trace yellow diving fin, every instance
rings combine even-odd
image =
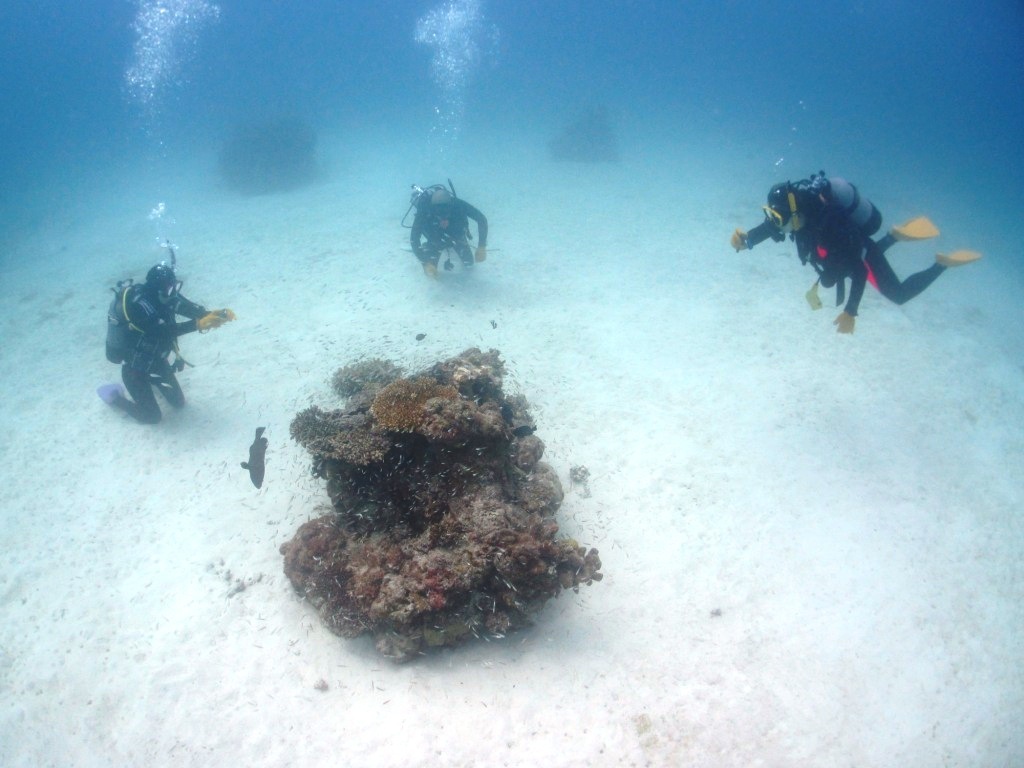
[[[809,305],[812,310],[817,310],[821,309],[823,305],[818,293],[819,281],[815,281],[811,288],[805,293],[805,297]]]
[[[982,254],[974,251],[966,250],[960,250],[947,254],[936,254],[936,262],[945,267],[953,267],[965,265],[978,260],[982,258]]]
[[[926,216],[921,216],[910,220],[901,225],[892,227],[889,234],[895,239],[899,241],[909,241],[930,239],[936,237],[940,234],[939,230]]]

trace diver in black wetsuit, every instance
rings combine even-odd
[[[140,423],[154,424],[161,420],[161,412],[153,392],[153,387],[157,388],[170,405],[178,409],[185,405],[184,395],[175,375],[184,368],[185,362],[178,353],[177,340],[179,336],[198,330],[202,332],[218,327],[236,317],[230,309],[210,311],[180,295],[181,284],[171,265],[162,262],[149,270],[145,284],[118,285],[108,312],[107,357],[110,362],[121,363],[124,386],[131,400],[117,384],[100,386],[98,393],[105,402],[125,412]],[[189,318],[186,322],[176,322],[177,314]],[[177,356],[173,364],[168,359],[172,352]]]
[[[487,252],[488,222],[483,213],[467,202],[455,196],[442,186],[436,185],[425,190],[415,187],[412,203],[416,211],[410,234],[410,241],[413,252],[422,265],[426,276],[437,278],[437,267],[441,252],[450,249],[459,255],[464,268],[472,268],[475,262],[484,262]],[[474,254],[468,241],[472,236],[469,230],[469,218],[477,222],[478,244]],[[446,261],[445,269],[452,269],[450,261]],[[421,242],[425,237],[426,243]]]
[[[962,265],[980,258],[980,254],[970,251],[957,251],[948,255],[938,254],[932,266],[901,281],[888,262],[884,252],[897,241],[930,239],[940,233],[926,217],[919,217],[893,229],[877,242],[871,239],[881,226],[882,216],[871,202],[859,194],[855,186],[840,177],[827,178],[822,171],[805,180],[775,184],[768,193],[768,205],[764,207],[765,221],[747,232],[736,229],[731,238],[731,245],[738,251],[751,248],[769,238],[782,243],[787,233],[796,244],[798,256],[803,264],[811,263],[819,278],[805,296],[814,310],[823,306],[816,292],[819,284],[827,288],[837,286],[837,306],[844,302],[846,278],[851,280],[850,293],[843,310],[834,322],[839,333],[853,333],[857,314],[866,283],[870,282],[889,300],[901,305],[917,296],[949,267]]]

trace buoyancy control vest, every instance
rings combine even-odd
[[[145,322],[137,315],[159,311],[157,305],[143,294],[144,286],[128,280],[118,283],[113,290],[115,295],[108,309],[107,318],[106,356],[109,362],[117,364],[125,363],[135,370],[149,371],[157,360],[165,358],[172,352],[177,352],[177,343],[174,338],[168,342],[159,335],[148,333],[134,321]],[[137,317],[131,316],[133,307]],[[172,313],[170,322],[174,322]]]
[[[880,229],[882,218],[881,214],[869,199],[861,195],[855,185],[840,177],[831,177],[823,184],[824,172],[811,178],[817,182],[822,196],[832,216],[837,214],[849,221],[854,227],[845,230],[846,244],[831,243],[829,247],[847,253],[847,258],[863,258],[869,239]],[[808,242],[805,247],[812,251],[814,257],[810,260],[823,286],[828,287],[835,283],[837,307],[845,301],[845,269],[839,264],[832,263],[830,248],[819,242],[812,244]]]

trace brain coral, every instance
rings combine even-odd
[[[458,389],[451,385],[443,385],[432,379],[424,377],[407,379],[399,379],[381,389],[374,399],[370,409],[380,426],[393,431],[414,431],[425,419],[424,405],[431,399],[440,398],[453,400],[459,397]]]

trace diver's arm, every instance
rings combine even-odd
[[[747,232],[744,239],[748,249],[752,249],[756,245],[770,238],[777,242],[782,242],[786,236],[782,233],[767,220],[761,223]]]
[[[191,319],[182,323],[174,323],[174,313],[177,309],[162,314],[150,299],[142,296],[137,296],[129,303],[127,316],[131,325],[148,339],[157,344],[169,348],[178,336],[197,330],[196,319]],[[199,306],[185,300],[191,307]]]
[[[179,295],[173,313],[189,318],[186,322],[177,322],[168,326],[170,340],[198,330],[197,320],[210,312],[206,308],[191,301],[184,297]]]
[[[141,322],[135,322],[136,326],[141,330],[146,337],[155,340],[164,345],[171,345],[177,337],[197,330],[197,323],[195,319],[190,319],[184,322],[178,323],[172,321],[163,323],[159,315],[149,315]]]
[[[858,313],[859,305],[865,289],[868,271],[864,262],[858,259],[852,270],[851,276],[851,287],[849,296],[844,308],[844,312],[852,317],[856,317]]]
[[[176,323],[172,326],[173,330],[172,336],[175,338],[198,330],[197,319],[191,319],[184,322]]]
[[[424,259],[423,250],[421,245],[421,241],[423,225],[423,218],[418,212],[413,222],[410,234],[410,243],[413,252],[418,260],[423,261]]]
[[[868,269],[863,259],[865,240],[859,228],[845,215],[836,214],[825,217],[819,235],[818,244],[824,248],[830,260],[834,260],[840,274],[847,276],[851,279],[850,293],[843,312],[852,317],[856,317],[865,288],[868,275]]]
[[[488,234],[488,223],[485,215],[475,207],[463,200],[464,201],[460,201],[466,215],[477,223],[478,237],[478,247],[486,247]]]
[[[184,297],[179,295],[175,309],[175,314],[183,316],[193,320],[197,319],[207,314],[209,310],[202,306],[191,301]]]

